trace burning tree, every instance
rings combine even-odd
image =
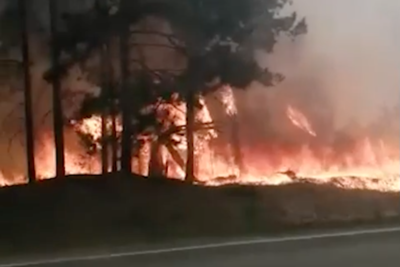
[[[50,0],[49,4],[50,18],[51,46],[51,52],[52,66],[54,70],[54,75],[52,80],[53,91],[52,95],[53,97],[52,101],[53,105],[53,123],[55,146],[56,172],[56,176],[60,178],[65,177],[65,153],[63,120],[63,116],[61,94],[61,81],[59,67],[59,62],[61,53],[59,41],[57,37],[58,29],[58,0]]]
[[[235,88],[245,88],[251,82],[257,80],[270,87],[281,77],[261,68],[254,59],[254,51],[261,50],[271,53],[279,34],[287,34],[294,37],[306,31],[305,20],[298,20],[296,13],[285,16],[279,16],[279,12],[289,3],[285,0],[273,0],[203,1],[199,0],[181,1],[136,1],[122,0],[111,5],[97,1],[96,7],[87,13],[75,15],[65,15],[67,31],[58,34],[60,47],[63,52],[69,55],[60,68],[65,74],[71,66],[85,62],[105,46],[110,47],[111,40],[119,40],[119,66],[114,68],[118,80],[113,87],[114,94],[101,94],[113,99],[112,101],[100,101],[102,110],[110,108],[110,103],[116,103],[114,113],[122,114],[121,150],[121,167],[130,172],[132,147],[151,129],[153,135],[156,131],[158,136],[185,131],[187,155],[186,166],[186,179],[192,182],[194,178],[194,133],[198,127],[195,120],[195,115],[200,106],[199,98],[224,86]],[[181,70],[155,69],[149,66],[146,59],[132,57],[132,53],[139,50],[138,46],[131,42],[130,37],[139,34],[157,36],[167,41],[160,44],[139,44],[143,46],[158,46],[174,50],[184,62]],[[158,131],[166,125],[165,120],[160,119],[159,107],[161,103],[183,103],[186,107],[186,122],[184,126],[171,124],[162,134]],[[171,31],[141,30],[130,27],[151,16],[161,19],[170,26]],[[45,76],[51,80],[55,70],[51,69]],[[151,112],[141,112],[152,106]],[[90,113],[95,113],[93,108]]]
[[[272,85],[276,77],[266,69],[261,69],[254,60],[254,51],[259,49],[271,52],[276,40],[277,35],[283,32],[297,35],[305,30],[304,20],[299,23],[296,19],[296,15],[280,18],[276,17],[277,12],[285,5],[287,1],[236,1],[234,5],[229,1],[208,2],[202,1],[189,1],[184,4],[169,7],[163,14],[177,34],[177,38],[181,41],[181,45],[176,45],[187,60],[186,70],[179,77],[177,87],[181,88],[186,104],[186,131],[187,147],[186,180],[194,179],[194,136],[196,101],[198,97],[226,85],[237,88],[245,88],[251,81],[258,80],[267,85]]]
[[[36,178],[36,173],[34,155],[34,131],[32,111],[31,83],[30,70],[29,42],[28,37],[27,13],[26,10],[26,1],[20,0],[18,4],[19,4],[20,18],[21,31],[22,49],[21,48],[22,53],[24,74],[24,93],[25,105],[24,103],[25,111],[25,119],[26,141],[27,153],[28,179],[31,184]]]

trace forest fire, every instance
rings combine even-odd
[[[360,141],[351,149],[340,156],[335,155],[334,148],[324,147],[321,152],[313,151],[311,147],[305,146],[298,151],[285,153],[284,150],[277,148],[269,150],[271,155],[275,155],[262,158],[260,154],[253,154],[249,153],[253,160],[247,159],[249,163],[247,172],[239,178],[223,182],[230,182],[235,181],[244,183],[267,184],[279,184],[300,181],[306,181],[318,183],[332,183],[339,186],[347,188],[372,189],[384,191],[399,191],[399,171],[400,167],[398,154],[390,150],[381,143],[381,147],[376,146],[368,139]],[[272,161],[267,159],[273,157]]]
[[[276,185],[297,182],[308,182],[324,184],[328,183],[342,188],[367,189],[385,191],[400,191],[400,170],[399,149],[379,138],[365,137],[350,141],[345,146],[334,144],[323,144],[316,142],[307,142],[293,146],[280,143],[272,143],[259,144],[255,147],[244,144],[241,148],[244,166],[243,170],[233,163],[232,146],[221,155],[218,148],[212,144],[212,139],[217,137],[218,133],[211,138],[195,138],[197,149],[196,157],[197,173],[197,179],[204,185],[215,186],[230,183],[266,185]],[[66,148],[66,171],[69,174],[101,173],[101,164],[99,155],[89,155],[83,151]],[[36,164],[41,178],[54,177],[54,150],[51,136],[45,136],[42,148],[37,154]],[[319,135],[313,128],[312,122],[298,109],[288,104],[286,111],[286,118],[293,127],[305,133],[313,140]],[[99,140],[101,136],[101,118],[97,115],[72,124],[75,131],[90,135],[93,140]],[[237,112],[233,97],[229,93],[229,88],[226,93],[220,94],[221,102],[228,117],[235,116]],[[167,176],[182,179],[184,172],[182,166],[171,166]],[[206,105],[204,115],[197,117],[203,122],[207,122],[211,119]],[[174,162],[167,150],[163,150],[164,161],[170,164]],[[185,154],[185,146],[181,145],[177,149],[183,158]],[[144,175],[149,173],[138,170],[134,168],[134,171]],[[149,153],[147,149],[145,157],[149,159]],[[185,121],[177,118],[180,124]],[[148,163],[144,169],[148,170]]]
[[[220,136],[218,129],[207,129],[208,133],[207,137],[202,133],[197,133],[195,137],[196,151],[196,178],[200,183],[210,186],[215,186],[232,183],[264,185],[277,185],[298,182],[310,182],[320,184],[331,184],[339,187],[385,191],[400,191],[400,161],[399,148],[382,138],[362,136],[343,143],[333,141],[329,142],[321,142],[312,121],[298,108],[289,104],[283,112],[287,123],[297,135],[304,134],[304,139],[293,144],[289,142],[275,141],[253,144],[242,142],[240,147],[243,164],[241,169],[234,161],[234,144],[225,141],[227,149],[212,142]],[[74,146],[66,146],[66,174],[99,174],[101,170],[101,162],[99,153],[87,153],[82,143]],[[42,135],[40,149],[36,153],[36,162],[38,177],[42,179],[54,177],[55,173],[55,167],[53,139],[51,135]],[[98,145],[97,149],[101,149],[101,116],[94,116],[78,121],[71,121],[73,134],[78,133],[88,135]],[[239,113],[232,90],[228,87],[220,91],[218,95],[220,105],[224,111],[228,122]],[[184,175],[184,168],[175,162],[168,149],[161,149],[164,164],[169,165],[167,175],[174,178],[183,179]],[[134,171],[142,175],[148,175],[150,154],[148,144],[143,149],[133,160]],[[209,123],[213,121],[207,106],[204,102],[203,108],[198,112],[197,119],[200,123]],[[180,105],[173,119],[179,124],[184,124],[185,113],[184,105]],[[24,176],[20,176],[11,180],[0,179],[2,186],[25,182]],[[186,153],[185,140],[181,138],[181,143],[175,147],[183,159]],[[138,167],[137,162],[146,162],[145,166]],[[121,124],[116,129],[121,132]]]
[[[224,86],[209,98],[216,98],[218,103],[202,99],[201,108],[196,116],[197,124],[212,125],[195,133],[195,175],[199,183],[211,186],[216,186],[230,183],[266,185],[276,185],[297,182],[327,183],[346,188],[372,189],[382,191],[400,191],[400,150],[397,130],[395,140],[366,129],[353,135],[346,130],[336,129],[330,119],[323,118],[322,113],[335,113],[339,108],[330,97],[320,97],[320,91],[334,91],[328,86],[318,84],[320,74],[313,70],[309,70],[312,84],[303,81],[306,77],[293,75],[286,84],[287,88],[274,88],[275,92],[287,92],[282,99],[273,98],[265,100],[267,87],[255,101],[242,100],[244,94],[250,94],[247,87],[245,93],[238,97],[229,86]],[[89,118],[71,120],[65,135],[65,168],[67,174],[101,174],[101,116],[93,114]],[[152,148],[159,146],[159,152],[166,176],[173,178],[183,179],[185,171],[184,161],[187,153],[185,138],[182,133],[175,139],[179,142],[172,145],[158,144],[156,129],[133,157],[132,164],[134,172],[145,176],[149,175]],[[39,126],[35,159],[38,179],[55,177],[55,156],[53,136],[48,128],[44,130]],[[94,90],[92,82],[81,77],[81,71],[70,72],[64,88],[84,94]],[[0,186],[26,182],[23,167],[5,166],[0,172]],[[167,107],[174,125],[184,129],[186,116],[185,103],[180,103],[179,107]],[[164,69],[167,61],[151,52],[148,60],[155,64],[154,69]],[[64,106],[64,113],[73,114],[75,110],[80,108],[75,100]],[[35,89],[44,87],[42,76],[43,70],[37,70]],[[352,87],[363,88],[363,85],[349,84],[347,79],[335,78],[335,82],[342,79],[345,86],[337,87],[352,90]],[[314,90],[309,94],[300,92],[304,86]],[[334,84],[330,75],[327,84]],[[92,147],[87,147],[86,141],[92,142]],[[117,125],[117,131],[121,133],[121,125]],[[301,72],[301,68],[296,68],[295,73]],[[317,105],[314,111],[310,106]],[[81,140],[82,135],[89,139]],[[18,169],[18,173],[13,173],[14,169]],[[44,107],[37,105],[38,110]],[[37,114],[45,114],[46,110]]]

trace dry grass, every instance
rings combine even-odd
[[[400,210],[398,194],[351,190],[348,191],[330,186],[307,184],[296,184],[281,186],[250,187],[240,186],[228,186],[213,188],[194,186],[171,180],[151,180],[133,176],[113,175],[108,177],[78,176],[63,180],[50,180],[31,186],[19,186],[0,189],[1,231],[0,250],[6,254],[30,251],[54,249],[67,249],[106,244],[121,244],[147,242],[186,237],[222,236],[243,235],[293,229],[307,225],[318,226],[360,222],[379,222],[397,217]]]

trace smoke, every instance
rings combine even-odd
[[[354,0],[350,1],[342,0],[331,1],[327,0],[295,0],[292,9],[302,16],[306,17],[309,30],[307,34],[294,42],[282,39],[271,56],[258,55],[261,64],[272,66],[275,70],[282,72],[288,79],[276,89],[289,90],[294,94],[300,95],[304,93],[304,87],[314,87],[307,89],[312,92],[321,91],[329,99],[334,119],[335,127],[340,128],[351,122],[355,122],[366,125],[377,118],[385,108],[391,108],[400,102],[400,2],[395,0]],[[308,101],[308,105],[315,105],[315,103]]]
[[[258,83],[252,83],[246,91],[235,91],[240,127],[234,130],[240,131],[242,150],[246,159],[253,165],[260,160],[259,170],[268,163],[279,165],[289,159],[302,160],[309,157],[309,152],[317,159],[330,158],[325,162],[340,162],[345,165],[344,158],[351,157],[357,160],[368,153],[355,154],[363,139],[373,140],[373,144],[381,142],[387,144],[398,156],[399,148],[399,115],[398,110],[400,99],[400,49],[400,2],[393,0],[388,1],[372,0],[333,1],[325,0],[294,0],[292,5],[285,12],[297,12],[300,17],[306,17],[308,32],[294,40],[281,35],[272,53],[268,54],[258,51],[255,56],[259,64],[285,76],[285,80],[277,86],[268,88]],[[301,112],[309,121],[316,136],[308,134],[297,127],[289,119],[287,113],[288,107],[293,107]],[[324,156],[327,150],[332,151],[332,158]],[[289,164],[291,169],[302,163],[296,162]],[[228,136],[223,136],[224,141],[232,139]],[[305,154],[305,147],[311,149]]]

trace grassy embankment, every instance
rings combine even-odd
[[[28,186],[17,186],[0,189],[0,256],[28,252],[85,248],[95,245],[99,247],[171,240],[179,238],[242,236],[300,229],[306,227],[333,227],[363,223],[380,223],[384,221],[395,220],[399,212],[399,194],[369,191],[345,190],[326,185],[316,185],[303,183],[280,186],[264,186],[260,187],[240,186],[226,186],[213,188],[189,185],[173,180],[154,180],[131,176],[117,175],[110,175],[105,177],[91,176],[77,176],[62,180],[53,179]]]

